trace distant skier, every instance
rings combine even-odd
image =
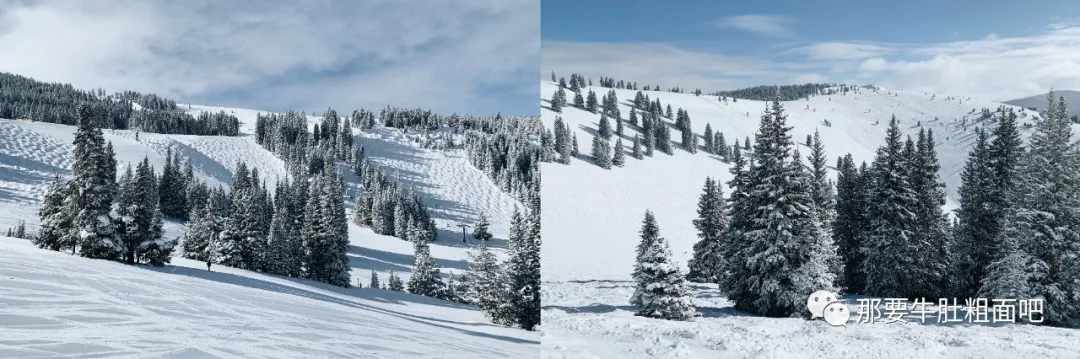
[[[135,133],[135,137],[136,141],[139,141],[139,133],[137,130]]]
[[[208,259],[206,263],[208,272],[211,271],[211,261],[209,260]]]

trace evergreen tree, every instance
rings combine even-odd
[[[805,298],[813,291],[832,289],[833,273],[829,272],[827,264],[835,253],[830,240],[821,229],[811,196],[812,178],[796,151],[792,154],[793,142],[786,121],[787,117],[779,100],[774,100],[769,111],[763,115],[754,146],[755,164],[747,170],[744,187],[735,190],[748,190],[738,204],[733,205],[733,211],[740,211],[738,220],[733,215],[732,224],[739,224],[732,242],[739,244],[730,250],[740,254],[731,259],[742,265],[729,267],[729,297],[739,309],[766,316],[787,316],[804,313]]]
[[[469,302],[485,313],[488,318],[497,324],[505,325],[509,324],[508,306],[509,298],[506,284],[507,280],[498,265],[496,255],[489,251],[485,244],[481,243],[476,250],[469,253],[470,275],[468,293]]]
[[[611,160],[611,164],[618,167],[622,167],[625,163],[625,156],[623,152],[623,146],[620,138],[616,140],[615,146],[613,150],[614,152],[613,156]]]
[[[559,92],[553,93],[550,101],[550,105],[552,110],[557,113],[562,113],[563,104],[562,104]],[[563,90],[560,87],[559,91]]]
[[[391,271],[388,281],[388,289],[394,291],[403,292],[405,289],[403,281],[398,277],[394,271]]]
[[[631,156],[636,159],[642,159],[643,155],[640,141],[640,137],[637,135],[635,135],[632,147],[632,152]]]
[[[530,331],[540,324],[541,309],[540,304],[540,222],[536,212],[532,213],[529,218],[524,218],[516,209],[512,217],[510,234],[508,242],[509,256],[506,265],[510,286],[509,291],[509,315],[517,326]]]
[[[710,124],[707,123],[706,126],[705,131],[703,135],[704,139],[704,148],[707,153],[716,154],[715,140],[713,131]]]
[[[609,139],[612,135],[610,124],[605,114],[601,114],[598,126],[598,136],[606,140]]]
[[[376,289],[381,288],[378,275],[377,274],[374,270],[372,270],[370,279],[369,288],[374,288]]]
[[[69,212],[72,188],[69,182],[62,180],[59,176],[55,176],[44,197],[44,201],[38,212],[41,223],[37,234],[31,241],[40,248],[61,251],[69,249],[74,251],[77,238],[71,229],[75,213],[70,211]]]
[[[859,269],[864,258],[860,251],[864,231],[867,227],[865,212],[868,189],[863,182],[864,178],[855,165],[851,153],[838,160],[836,208],[836,216],[832,229],[834,243],[838,245],[838,252],[842,267],[838,274],[840,278],[838,282],[839,286],[852,293],[859,293],[862,289],[861,273]]]
[[[911,185],[915,193],[917,202],[915,212],[916,224],[915,228],[916,242],[915,254],[921,264],[915,268],[922,273],[916,277],[923,283],[917,284],[922,292],[920,296],[932,297],[942,295],[949,285],[946,273],[950,266],[949,260],[951,243],[948,219],[941,208],[946,204],[945,183],[939,181],[938,173],[941,168],[937,158],[932,130],[920,130],[916,147],[916,151],[910,171]]]
[[[685,279],[678,266],[672,261],[670,250],[665,240],[660,236],[651,212],[646,212],[646,218],[643,225],[642,240],[638,247],[640,253],[634,269],[634,275],[636,282],[636,289],[630,301],[640,309],[634,315],[647,317],[672,320],[691,321],[696,315],[696,311],[692,302],[692,295],[686,287]]]
[[[860,268],[865,276],[865,293],[869,295],[904,298],[916,295],[921,288],[916,287],[918,280],[915,276],[917,238],[915,236],[915,214],[917,199],[911,185],[908,169],[909,157],[905,157],[898,122],[894,115],[887,131],[886,144],[880,149],[872,167],[872,187],[867,213],[870,230],[862,241],[862,252],[865,256]]]
[[[1073,143],[1071,126],[1064,97],[1055,101],[1053,91],[1048,96],[1048,105],[1044,116],[1037,119],[1019,170],[1013,200],[1016,206],[1011,209],[1004,235],[1010,241],[1019,241],[1018,250],[994,262],[995,267],[1006,266],[1008,261],[1029,263],[1020,271],[1030,279],[1030,294],[1044,299],[1044,323],[1057,326],[1073,327],[1080,316],[1080,282],[1080,263],[1075,259],[1080,257],[1080,162],[1080,152]],[[984,293],[1002,292],[1006,287],[993,278],[1000,275],[1000,270],[995,269],[993,275],[984,280]]]
[[[693,257],[689,263],[688,280],[703,283],[719,283],[719,277],[723,274],[719,271],[728,266],[723,263],[724,258],[722,250],[729,244],[724,242],[727,229],[727,205],[722,192],[722,188],[711,177],[707,177],[702,194],[699,198],[697,214],[698,218],[692,221],[698,232],[699,241],[693,246]]]
[[[122,244],[124,260],[131,265],[143,258],[149,260],[152,264],[161,265],[170,261],[173,244],[171,241],[162,241],[163,229],[163,219],[158,202],[157,177],[145,156],[143,161],[139,164],[132,178],[121,189],[120,203],[116,212],[119,216],[118,227],[118,235]]]
[[[638,117],[636,113],[635,109],[632,108],[630,113],[629,116],[629,121],[630,125],[635,126],[639,125],[638,124]]]
[[[75,214],[72,223],[80,255],[85,257],[107,259],[113,259],[119,257],[121,247],[110,214],[112,205],[115,182],[110,181],[110,172],[109,167],[115,159],[108,157],[105,149],[103,136],[100,129],[94,127],[94,112],[88,104],[78,108],[78,125],[75,136],[75,160],[73,167],[72,188],[70,202],[65,210]]]
[[[602,168],[606,169],[610,169],[612,164],[611,161],[612,158],[610,145],[608,141],[599,136],[593,137],[591,154],[595,163]]]
[[[579,156],[580,154],[576,133],[575,132],[572,136],[572,148],[571,146],[572,151],[571,152],[572,156]]]
[[[587,95],[586,104],[586,109],[591,112],[595,114],[598,110],[598,105],[596,93],[594,91],[590,90]]]
[[[431,256],[429,247],[426,241],[420,240],[413,240],[414,252],[414,262],[412,274],[408,283],[408,291],[411,293],[431,297],[435,297],[437,293],[439,279],[437,275],[437,270],[435,262]]]
[[[493,235],[490,233],[489,228],[490,224],[486,216],[482,214],[481,215],[473,227],[472,238],[483,241],[487,241],[493,238]]]
[[[581,92],[574,91],[575,93],[574,102],[574,106],[580,109],[584,109],[585,108],[585,104],[584,99],[580,93]]]

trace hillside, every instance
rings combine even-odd
[[[1004,103],[1016,106],[1025,107],[1033,107],[1040,110],[1045,110],[1047,103],[1046,98],[1046,94],[1041,94],[1028,97],[1006,101]],[[1055,96],[1063,97],[1068,104],[1080,104],[1080,91],[1068,90],[1055,90]],[[1076,116],[1080,115],[1080,107],[1074,105],[1069,107],[1069,116]]]
[[[0,327],[5,346],[0,347],[0,357],[50,357],[75,352],[97,352],[108,356],[219,357],[390,357],[413,356],[456,357],[516,357],[537,352],[537,334],[493,325],[473,307],[402,293],[364,289],[342,289],[304,280],[265,275],[215,266],[214,273],[206,273],[202,263],[174,257],[173,266],[153,268],[78,258],[34,248],[22,240],[2,239],[0,245],[4,274],[0,276],[0,304],[11,309],[11,319],[24,325]],[[353,128],[353,136],[364,148],[369,159],[423,197],[438,228],[439,239],[431,244],[430,252],[445,275],[457,275],[467,270],[467,253],[477,241],[462,242],[460,224],[472,225],[482,213],[488,217],[494,240],[491,245],[497,256],[505,256],[505,242],[513,209],[521,203],[498,188],[485,174],[468,163],[464,149],[426,150],[398,130],[379,126],[367,133]],[[230,187],[238,161],[243,161],[271,185],[286,174],[285,164],[253,139],[256,110],[183,105],[187,112],[224,111],[240,119],[240,136],[169,135],[125,130],[103,130],[105,139],[113,142],[120,170],[147,157],[160,174],[170,148],[183,161],[191,161],[196,177],[212,186]],[[0,230],[25,220],[29,231],[37,231],[37,209],[53,176],[71,174],[74,126],[0,119]],[[349,223],[349,257],[353,281],[367,287],[373,270],[385,283],[391,270],[407,281],[413,265],[413,245],[403,240],[378,234]],[[346,206],[351,209],[357,176],[346,172]],[[182,223],[166,222],[166,238],[180,237],[186,228]],[[126,317],[91,315],[94,311],[130,315]],[[132,340],[132,331],[157,333]],[[29,298],[38,298],[46,307],[28,305]],[[196,349],[191,338],[212,343]],[[426,343],[422,345],[391,345],[399,342]],[[308,116],[310,127],[321,118]],[[245,346],[230,345],[239,339]]]
[[[547,162],[543,168],[542,199],[546,209],[542,215],[544,300],[544,357],[803,357],[830,356],[853,357],[965,357],[975,347],[989,357],[1020,357],[1028,354],[1067,358],[1064,346],[1078,334],[1074,331],[1016,326],[997,328],[975,326],[955,328],[936,325],[849,325],[848,329],[828,327],[826,322],[752,317],[735,310],[714,285],[694,285],[695,303],[703,317],[691,323],[636,318],[628,302],[634,286],[631,276],[644,211],[651,210],[684,273],[697,236],[692,224],[706,176],[725,182],[731,179],[728,163],[702,150],[693,155],[679,148],[679,131],[672,129],[673,156],[658,152],[639,161],[628,155],[637,127],[626,125],[622,141],[627,155],[625,166],[607,170],[595,165],[588,153],[601,116],[566,105],[560,115],[550,109],[549,102],[558,85],[543,80],[541,86],[542,120],[549,129],[560,116],[576,135],[581,155],[568,165]],[[850,153],[857,163],[871,160],[884,139],[889,118],[895,114],[904,133],[915,136],[921,127],[933,130],[943,180],[947,185],[946,210],[956,209],[960,176],[983,108],[996,109],[1002,104],[977,98],[860,87],[859,91],[784,102],[793,139],[804,158],[810,154],[804,139],[818,130],[832,167],[838,157]],[[700,137],[707,124],[724,135],[728,146],[753,136],[766,102],[746,100],[723,102],[711,96],[646,91],[650,99],[688,111],[694,133]],[[624,121],[629,115],[636,90],[615,90]],[[1038,115],[1026,110],[1018,119],[1024,136],[1031,131],[1024,127]],[[583,95],[592,88],[600,98],[611,89],[593,87],[582,90]],[[664,118],[668,126],[673,126],[672,118]],[[856,298],[843,299],[852,305]]]

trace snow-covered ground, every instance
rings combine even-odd
[[[114,262],[81,258],[65,253],[42,250],[21,239],[0,237],[0,330],[0,358],[110,357],[115,358],[388,358],[419,357],[458,358],[467,357],[518,358],[535,356],[538,350],[536,333],[487,324],[482,315],[471,307],[403,293],[373,289],[346,289],[306,280],[272,276],[217,266],[209,273],[202,262],[177,258],[167,267],[132,266]]]
[[[542,121],[549,129],[560,116],[576,134],[582,156],[568,165],[549,163],[543,164],[542,211],[543,358],[635,358],[677,357],[718,358],[760,357],[769,358],[842,357],[950,357],[1013,358],[1031,355],[1074,359],[1080,351],[1080,331],[1016,325],[1000,327],[952,325],[850,324],[846,327],[829,327],[826,322],[752,317],[739,312],[712,286],[695,286],[695,302],[702,317],[691,323],[673,322],[635,317],[628,301],[632,293],[631,273],[642,220],[647,209],[654,212],[662,235],[669,241],[675,260],[685,268],[697,238],[692,222],[706,176],[726,182],[730,180],[729,165],[703,151],[693,155],[678,148],[679,132],[672,129],[674,156],[658,152],[639,161],[627,155],[625,166],[606,170],[594,165],[589,157],[591,141],[598,127],[599,115],[566,106],[560,115],[550,110],[548,101],[558,86],[547,81],[541,82]],[[819,131],[832,167],[836,158],[850,152],[857,163],[871,161],[878,146],[883,143],[890,116],[895,115],[905,133],[915,136],[921,126],[933,130],[942,170],[939,174],[948,187],[947,211],[956,208],[960,174],[975,136],[973,123],[984,107],[993,110],[1002,104],[959,94],[932,94],[881,89],[860,89],[858,94],[819,96],[784,103],[793,137],[803,157],[810,155],[805,143],[806,135]],[[688,111],[695,134],[701,136],[708,122],[714,131],[722,132],[729,146],[753,136],[766,102],[745,100],[723,103],[714,97],[647,91],[650,98]],[[615,89],[625,120],[636,91]],[[637,128],[626,125],[622,142],[628,155]],[[1027,112],[1018,123],[1030,123],[1036,113]],[[592,87],[599,98],[608,92],[608,88]]]
[[[176,258],[172,267],[153,269],[78,258],[37,249],[19,240],[3,239],[0,248],[0,357],[55,357],[73,353],[128,357],[522,357],[535,355],[539,348],[539,334],[490,325],[476,309],[407,294],[363,289],[330,288],[320,284],[221,268],[219,273],[207,274],[203,264]],[[460,224],[473,224],[481,213],[488,215],[494,237],[493,251],[503,257],[510,216],[517,201],[497,188],[482,172],[469,165],[462,150],[424,150],[393,129],[378,128],[371,133],[354,132],[370,158],[423,196],[439,228],[439,240],[431,245],[431,252],[445,274],[467,271],[467,252],[476,242],[462,243]],[[237,161],[244,161],[270,183],[286,174],[283,162],[257,144],[253,137],[255,117],[260,111],[191,105],[190,112],[225,110],[241,119],[241,136],[233,137],[152,134],[118,130],[104,130],[105,139],[113,142],[120,169],[148,157],[160,174],[168,149],[193,163],[196,176],[212,185],[230,186]],[[75,127],[0,119],[0,232],[24,220],[30,232],[38,230],[37,208],[54,174],[70,175]],[[412,244],[350,224],[352,278],[366,287],[374,270],[385,283],[391,270],[407,281],[414,261]],[[180,237],[185,229],[182,223],[166,222],[166,237]],[[313,126],[319,117],[308,117]]]

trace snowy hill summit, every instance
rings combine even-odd
[[[1003,250],[989,254],[983,232],[1001,213],[1005,196],[975,196],[971,193],[1032,193],[1016,205],[1050,213],[1068,213],[1068,204],[1050,208],[1030,199],[1051,196],[1038,181],[1056,181],[1063,189],[1071,175],[1041,175],[1029,185],[1007,190],[997,188],[1013,182],[993,180],[1017,171],[990,172],[988,163],[1014,164],[1018,170],[1044,174],[1047,161],[1020,159],[1016,147],[1037,136],[1041,150],[1064,159],[1065,136],[1044,134],[1070,130],[1060,111],[1051,116],[1014,106],[959,94],[937,94],[864,86],[814,84],[757,87],[708,95],[676,88],[669,91],[601,78],[599,87],[577,74],[557,80],[541,81],[541,104],[546,140],[542,214],[544,302],[542,344],[545,358],[608,357],[965,357],[976,347],[984,357],[1006,358],[1033,355],[1067,359],[1075,349],[1076,330],[1032,325],[923,323],[909,318],[906,323],[856,322],[860,299],[889,297],[904,298],[974,297],[984,283],[994,298],[1014,298],[998,290],[1006,286],[1023,287],[1021,264],[1026,252],[1057,268],[1022,297],[1042,296],[1058,315],[1055,326],[1068,326],[1076,307],[1052,289],[1068,285],[1077,273],[1058,252],[1046,250],[1050,242],[1025,239],[993,245]],[[807,295],[821,289],[836,290],[853,316],[842,329],[818,320],[808,320]],[[959,217],[968,222],[958,231],[948,222]],[[972,177],[992,183],[974,188]],[[1025,232],[1024,238],[1055,234]],[[991,147],[1011,149],[990,153]]]

